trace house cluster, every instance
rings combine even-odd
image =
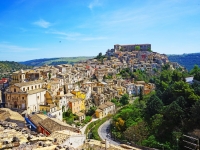
[[[25,120],[20,114],[7,108],[0,108],[0,149],[7,149],[20,150],[24,149],[43,150],[67,150],[65,149],[72,150],[89,149],[93,148],[113,150],[115,149],[119,150],[132,149],[133,147],[121,145],[117,146],[111,144],[107,141],[103,142],[98,141],[89,139],[89,140],[86,139],[86,135],[82,134],[76,132],[75,129],[58,120],[54,118],[50,118],[42,114],[35,114],[30,116],[30,120],[34,123],[38,131],[31,131],[26,127]]]
[[[120,45],[116,44],[118,45],[114,45],[114,49],[108,49],[106,53],[106,56],[110,58],[113,65],[114,66],[116,66],[117,70],[120,70],[122,68],[129,68],[132,70],[136,70],[138,69],[144,71],[152,71],[155,69],[160,70],[162,65],[163,65],[169,62],[169,61],[166,54],[160,54],[155,52],[151,52],[151,44],[143,44],[125,45]],[[140,50],[135,50],[135,46],[136,47],[139,46],[140,48]],[[118,61],[115,60],[117,59]]]
[[[0,108],[0,133],[1,137],[0,142],[0,149],[17,149],[15,150],[22,149],[33,149],[42,148],[55,149],[57,146],[59,149],[64,148],[77,148],[85,143],[86,137],[86,135],[80,133],[78,129],[67,124],[55,118],[50,118],[47,116],[43,114],[37,114],[29,115],[27,119],[26,117],[22,117],[18,112],[10,110],[9,108]],[[31,130],[27,129],[30,128]]]
[[[86,140],[85,135],[80,135],[73,133],[66,132],[65,130],[59,131],[54,132],[51,136],[47,137],[42,135],[43,134],[37,134],[29,133],[28,130],[19,128],[14,124],[8,122],[2,121],[0,121],[0,149],[24,150],[71,150],[92,149],[97,149],[102,150],[100,149],[115,150],[127,150],[131,149],[140,150],[140,149],[126,145],[122,144],[118,146],[116,146],[112,144],[107,141],[106,142],[94,140]]]
[[[86,138],[85,135],[81,134],[79,129],[73,126],[66,124],[63,120],[63,112],[70,110],[70,112],[77,116],[78,121],[82,122],[86,118],[85,113],[92,107],[96,107],[94,115],[95,117],[100,118],[106,117],[107,115],[115,113],[116,109],[115,104],[110,101],[113,99],[120,99],[122,95],[127,94],[131,97],[139,95],[140,93],[147,94],[154,90],[155,88],[154,84],[141,81],[136,81],[133,79],[124,79],[119,76],[120,70],[128,68],[133,71],[135,70],[152,71],[161,69],[161,66],[169,62],[166,55],[153,52],[151,52],[151,44],[136,44],[134,45],[114,45],[114,49],[108,50],[103,58],[104,59],[91,59],[71,65],[67,64],[52,66],[47,65],[30,69],[13,72],[10,79],[5,79],[0,80],[0,102],[5,108],[0,108],[0,121],[0,133],[7,135],[9,138],[5,141],[0,141],[0,148],[12,146],[16,145],[24,147],[30,146],[30,149],[45,147],[60,149],[66,147],[73,147],[77,148],[82,145],[83,147],[89,145],[89,146],[97,144],[101,147],[102,143],[95,143],[86,142]],[[25,127],[29,127],[35,133],[33,135],[22,130]],[[181,67],[175,63],[171,63],[170,68],[176,68]],[[11,110],[16,111],[25,117],[20,117]],[[19,135],[17,141],[14,135]],[[40,140],[44,135],[46,139]],[[23,145],[23,143],[28,143],[28,145]],[[13,136],[14,140],[9,137]],[[106,147],[105,142],[103,147]]]
[[[118,78],[117,74],[123,69],[128,68],[132,70],[142,70],[151,71],[154,69],[160,69],[161,66],[169,62],[166,55],[149,51],[151,48],[151,44],[136,44],[134,45],[114,45],[114,49],[108,50],[103,60],[91,59],[77,63],[73,65],[66,64],[53,66],[49,66],[47,65],[39,67],[33,69],[21,70],[14,72],[11,77],[10,85],[4,93],[5,95],[5,107],[18,110],[25,114],[30,114],[42,112],[51,118],[56,118],[62,121],[62,112],[71,109],[71,112],[79,117],[79,121],[85,120],[85,112],[93,106],[97,106],[96,117],[102,118],[108,114],[115,112],[115,105],[111,101],[112,98],[118,99],[125,93],[136,96],[140,94],[140,89],[145,95],[155,89],[154,84],[146,83],[143,81],[137,81]],[[175,68],[179,65],[174,63],[170,66]],[[141,50],[136,50],[134,49],[139,46]],[[109,76],[112,78],[104,78]]]

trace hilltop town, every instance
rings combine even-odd
[[[0,148],[11,147],[19,148],[25,146],[21,143],[27,143],[34,148],[46,147],[50,149],[58,148],[83,148],[89,145],[94,145],[99,141],[94,141],[86,142],[86,136],[83,129],[86,124],[94,119],[101,119],[116,112],[118,107],[113,99],[119,102],[121,97],[126,94],[130,97],[135,97],[141,94],[148,94],[155,89],[155,84],[141,80],[138,78],[123,76],[121,72],[127,68],[133,72],[138,70],[153,75],[162,68],[162,65],[169,64],[171,69],[184,68],[177,63],[170,62],[165,54],[161,54],[151,51],[151,44],[144,44],[122,45],[116,44],[113,49],[108,49],[105,55],[99,54],[96,58],[74,64],[75,65],[66,64],[51,66],[47,65],[30,69],[13,72],[10,78],[3,78],[0,82],[0,87],[3,92],[0,92],[0,99],[1,107],[6,107],[0,109],[0,123],[1,127],[0,132],[6,135],[7,140],[0,140]],[[110,149],[127,149],[120,147],[114,147],[114,145],[110,145]],[[18,140],[13,142],[13,139],[17,134]],[[17,118],[15,112],[20,116]],[[27,133],[29,129],[31,132]],[[106,148],[106,143],[104,143]]]

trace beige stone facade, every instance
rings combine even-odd
[[[7,89],[5,93],[6,101],[6,107],[10,108],[21,109],[26,109],[28,113],[39,111],[39,106],[40,104],[44,104],[44,95],[46,91],[46,90],[42,88],[45,84],[45,82],[43,81],[38,80],[38,81],[25,82],[21,83],[16,83],[12,85]]]

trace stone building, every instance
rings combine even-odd
[[[115,104],[111,102],[106,102],[106,103],[99,106],[95,112],[97,118],[104,118],[105,117],[109,114],[114,114],[115,112]]]
[[[45,100],[44,95],[46,93],[46,89],[42,88],[45,86],[45,82],[41,80],[37,80],[37,81],[24,82],[20,83],[16,83],[10,86],[9,87],[5,92],[6,102],[5,104],[7,108],[11,108],[25,110],[26,108],[27,112],[28,113],[35,112],[39,111],[39,106],[40,104],[44,104]]]

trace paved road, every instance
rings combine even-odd
[[[109,134],[109,130],[107,133],[106,129],[110,126],[110,120],[109,120],[107,121],[100,126],[98,130],[98,133],[101,139],[104,140],[106,139],[108,141],[112,144],[114,145],[118,145],[121,144],[117,142],[112,140],[109,135],[108,138],[107,135]]]
[[[92,118],[92,121],[88,122],[84,127],[80,129],[81,133],[84,134],[87,126],[92,122],[97,121],[95,120],[99,120],[96,118]]]

